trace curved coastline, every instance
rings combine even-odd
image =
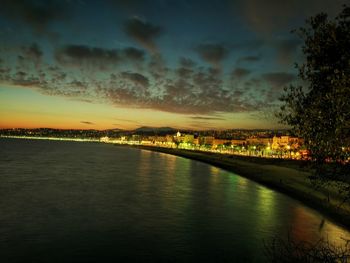
[[[286,161],[282,160],[257,158],[245,156],[238,156],[185,150],[179,149],[155,147],[151,146],[129,145],[124,146],[145,150],[169,154],[203,162],[226,170],[232,172],[289,196],[318,211],[328,219],[337,223],[350,230],[350,206],[348,205],[337,207],[341,201],[340,196],[335,192],[330,192],[330,202],[327,201],[327,196],[325,192],[314,189],[308,177],[311,173],[305,168],[300,167],[300,161]]]

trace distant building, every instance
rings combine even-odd
[[[204,137],[199,137],[199,143],[202,145],[212,145],[215,138],[212,136],[202,136]]]
[[[166,135],[166,140],[168,143],[172,143],[176,140],[174,140],[174,136],[170,135]]]
[[[140,135],[134,134],[131,136],[131,140],[134,141],[139,141],[139,143],[142,139]]]
[[[107,136],[103,136],[105,137],[101,137],[100,140],[101,142],[105,142],[105,143],[109,142],[109,137]]]
[[[164,136],[156,136],[155,138],[155,142],[159,143],[163,143],[167,142],[167,138]]]
[[[296,149],[301,146],[302,142],[302,141],[300,138],[287,136],[283,136],[279,137],[275,136],[274,135],[271,147],[273,150],[282,149]]]
[[[190,134],[185,134],[183,137],[183,142],[186,143],[193,143],[194,141],[194,135]]]
[[[235,139],[231,140],[231,145],[236,146],[245,146],[247,144],[246,140],[242,139]]]
[[[273,138],[256,137],[246,138],[246,143],[249,145],[256,145],[254,146],[261,145],[268,146],[272,144],[273,142]]]
[[[217,147],[219,145],[231,144],[231,140],[225,139],[214,139],[212,145],[214,146],[212,147]]]

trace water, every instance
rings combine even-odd
[[[10,139],[0,139],[0,262],[119,262],[135,261],[164,262],[226,262],[264,262],[263,241],[267,242],[276,236],[286,237],[288,231],[293,239],[315,241],[322,237],[341,244],[344,238],[350,239],[349,232],[327,220],[320,229],[323,216],[288,197],[234,174],[206,164],[165,154],[95,143],[87,143]]]

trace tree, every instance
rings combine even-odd
[[[296,64],[303,86],[291,86],[286,88],[281,100],[283,104],[278,115],[282,123],[290,125],[296,134],[303,138],[313,160],[321,166],[327,161],[331,161],[343,167],[344,161],[349,158],[350,144],[350,7],[344,6],[342,11],[334,19],[330,19],[324,12],[306,20],[306,25],[294,31],[303,41],[304,63]]]

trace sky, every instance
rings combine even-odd
[[[302,41],[290,31],[305,25],[305,19],[320,12],[326,12],[332,17],[341,10],[345,0],[223,0],[219,1],[159,0],[1,0],[0,6],[0,128],[37,128],[41,127],[83,129],[132,129],[143,126],[170,127],[195,130],[244,128],[249,129],[271,129],[285,127],[273,116],[280,104],[279,99],[285,86],[300,84],[294,64],[303,62]]]

